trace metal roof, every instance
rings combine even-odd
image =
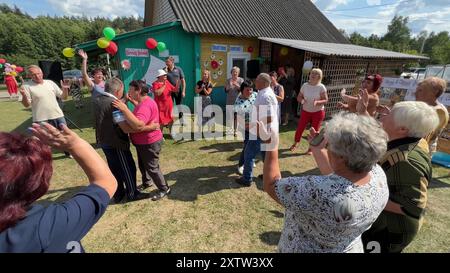
[[[239,36],[248,37],[264,37],[296,39],[325,42],[346,43],[350,43],[347,39],[320,11],[310,0],[190,0],[169,0],[172,8],[176,16],[180,20],[185,31],[195,33],[202,33]]]
[[[259,37],[260,40],[266,41],[294,48],[330,56],[352,57],[363,58],[383,58],[406,59],[430,59],[423,56],[412,55],[379,49],[366,47],[350,44],[333,43],[317,42],[300,40],[280,39],[263,37]]]

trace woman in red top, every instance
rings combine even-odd
[[[177,92],[179,85],[177,82],[177,86],[173,86],[167,79],[167,73],[163,70],[158,70],[157,80],[152,84],[153,91],[155,95],[155,101],[158,107],[159,111],[159,115],[161,130],[162,131],[164,126],[168,126],[172,125],[173,121],[172,110],[173,112],[173,101],[171,95],[173,92]]]
[[[5,75],[4,78],[4,82],[7,88],[10,98],[11,99],[18,96],[18,84],[15,77],[12,75]]]

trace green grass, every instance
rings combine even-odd
[[[284,210],[267,196],[262,190],[262,184],[260,180],[250,188],[240,188],[234,182],[237,162],[242,145],[240,141],[194,141],[175,144],[173,140],[167,139],[164,144],[161,159],[161,168],[173,191],[169,198],[158,202],[152,202],[148,200],[118,205],[111,205],[101,219],[83,240],[84,246],[88,252],[275,252],[282,227]],[[431,184],[429,191],[429,204],[424,225],[416,240],[408,247],[407,252],[449,252],[450,232],[448,228],[450,224],[450,181],[449,170],[435,166],[434,171],[435,180]],[[65,200],[87,183],[86,177],[73,160],[65,158],[62,153],[54,151],[54,172],[50,190],[40,201],[60,201]],[[318,173],[312,157],[300,154],[308,149],[303,140],[298,153],[293,154],[287,151],[293,138],[295,124],[281,132],[280,163],[284,176]],[[23,109],[19,102],[0,101],[0,131],[17,131],[24,132],[31,123],[31,111]],[[66,103],[65,111],[67,116],[82,128],[83,132],[75,129],[78,134],[89,142],[94,144],[93,115],[90,105],[90,99],[86,97],[85,106],[82,110],[76,110],[71,100]],[[262,174],[262,163],[258,162],[254,175]],[[141,177],[138,173],[138,184]]]

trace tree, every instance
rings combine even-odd
[[[350,34],[349,39],[351,43],[356,45],[367,46],[369,45],[367,39],[360,34],[356,32],[354,32]]]
[[[390,42],[393,46],[393,49],[398,52],[403,52],[409,49],[410,35],[410,30],[407,25],[408,21],[408,17],[399,16],[395,15],[388,27],[388,31],[385,35],[382,40]]]

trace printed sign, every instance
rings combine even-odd
[[[129,57],[149,57],[149,53],[148,49],[142,49],[130,48],[126,48],[125,51],[126,56]]]
[[[243,52],[243,47],[241,46],[237,46],[233,45],[231,46],[230,47],[230,52]]]
[[[219,44],[216,44],[212,45],[212,46],[211,50],[215,52],[227,52],[228,47],[227,45]]]

